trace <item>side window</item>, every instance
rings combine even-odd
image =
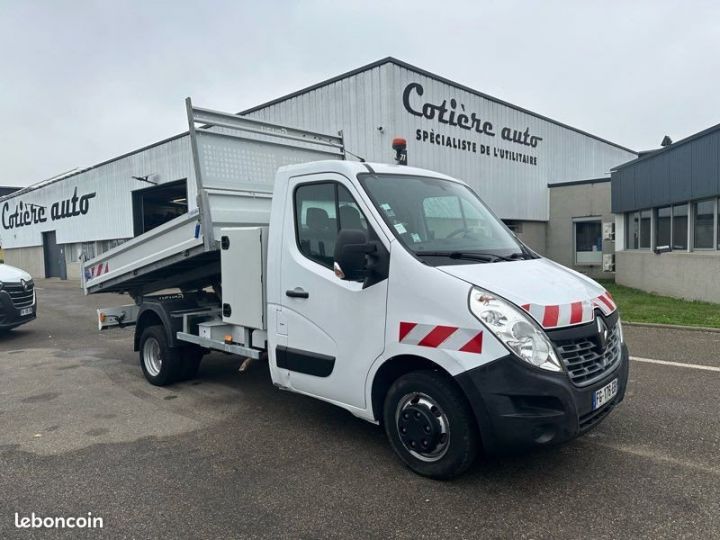
[[[333,255],[335,239],[337,235],[336,196],[335,183],[318,183],[299,186],[295,192],[295,207],[296,231],[299,248],[304,255],[310,259],[330,268],[333,264]]]
[[[303,184],[295,189],[295,223],[298,245],[301,252],[310,259],[328,268],[332,268],[335,244],[338,233],[343,229],[357,229],[362,230],[369,234],[371,238],[375,237],[374,233],[368,226],[367,220],[347,188],[335,182]]]

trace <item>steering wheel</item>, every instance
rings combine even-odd
[[[467,233],[471,233],[472,231],[466,227],[462,227],[462,228],[457,229],[446,236],[445,238],[448,239],[452,238],[464,232]]]

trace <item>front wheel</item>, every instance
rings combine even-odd
[[[435,371],[416,371],[402,376],[392,385],[386,397],[384,407],[384,423],[386,432],[392,448],[404,463],[418,474],[437,479],[449,479],[460,475],[470,467],[477,456],[480,444],[479,434],[472,411],[465,397],[457,386],[445,376]]]

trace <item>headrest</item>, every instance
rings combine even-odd
[[[329,217],[327,211],[321,208],[311,207],[307,209],[306,219],[308,227],[314,229],[323,229],[329,227]]]
[[[340,224],[342,229],[363,229],[360,212],[353,206],[349,205],[344,205],[339,208]]]

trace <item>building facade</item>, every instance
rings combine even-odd
[[[680,141],[676,142],[617,167],[612,172],[612,210],[616,215],[616,280],[622,284],[652,292],[690,299],[720,302],[720,281],[716,277],[720,271],[720,221],[719,217],[720,179],[720,124]]]
[[[605,209],[591,203],[576,211],[563,207],[563,201],[550,195],[560,185],[609,176],[610,169],[637,156],[631,150],[389,57],[297,92],[239,113],[274,123],[327,133],[342,131],[349,157],[389,163],[393,161],[392,139],[398,137],[406,138],[410,165],[435,170],[467,181],[520,238],[542,254],[551,251],[567,263],[567,257],[558,246],[565,241],[579,270],[594,273],[603,263],[591,249],[605,249],[590,238],[596,230],[594,224],[572,226],[574,218],[605,216]],[[182,134],[81,171],[30,186],[0,199],[0,240],[6,249],[6,260],[38,276],[79,277],[81,261],[194,208],[196,189],[188,135]],[[591,252],[577,256],[572,250],[573,235],[579,235],[582,248]],[[558,203],[567,227],[563,228],[553,217],[554,200]]]
[[[637,156],[634,151],[472,89],[392,58],[388,58],[244,111],[240,113],[276,123],[285,123],[323,132],[343,131],[348,150],[370,161],[392,162],[393,156],[391,145],[393,137],[404,137],[408,144],[408,160],[411,165],[441,172],[468,182],[491,208],[532,247],[543,252],[547,241],[547,225],[551,212],[548,185],[609,176],[610,169]]]
[[[599,178],[561,184],[553,184],[549,185],[550,214],[547,226],[547,241],[545,255],[559,263],[597,279],[614,279],[614,272],[607,270],[612,267],[612,257],[615,252],[615,244],[612,229],[615,220],[611,210],[611,189],[610,178]]]

